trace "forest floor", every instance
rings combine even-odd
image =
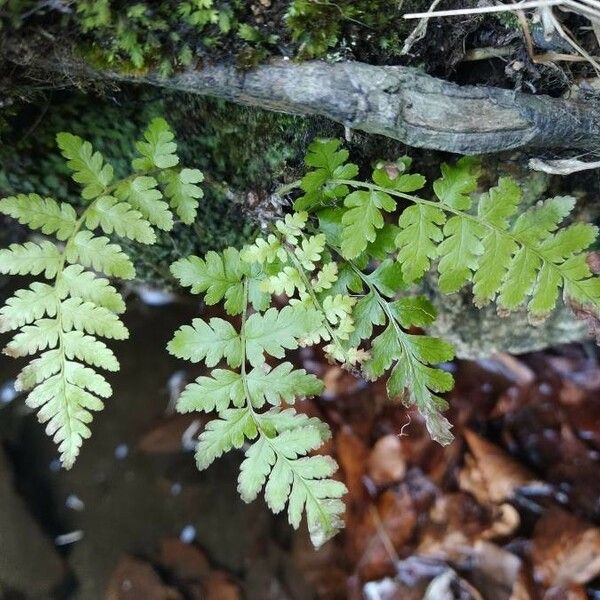
[[[235,479],[241,455],[221,459],[205,473],[197,473],[191,449],[204,420],[197,415],[176,416],[171,409],[180,387],[198,375],[162,351],[175,328],[199,312],[190,302],[151,307],[134,298],[126,321],[133,335],[119,350],[123,370],[114,381],[115,394],[93,425],[93,432],[72,472],[58,470],[53,447],[34,418],[10,389],[17,367],[10,359],[0,359],[0,439],[7,458],[3,480],[15,482],[9,490],[0,491],[2,536],[9,542],[29,539],[16,569],[0,556],[0,581],[9,585],[0,598],[137,599],[281,600],[288,599],[396,599],[551,600],[600,598],[600,364],[598,353],[593,347],[574,345],[517,357],[501,355],[483,361],[448,363],[458,382],[451,395],[449,419],[455,424],[456,441],[445,449],[430,441],[417,413],[387,402],[381,385],[368,385],[311,353],[298,353],[295,361],[324,378],[327,390],[321,398],[297,403],[298,410],[322,416],[332,426],[333,438],[322,451],[333,454],[341,465],[340,476],[349,488],[345,532],[315,552],[303,528],[293,533],[283,518],[273,517],[261,501],[246,506],[238,498]]]

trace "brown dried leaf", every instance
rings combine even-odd
[[[402,444],[397,435],[389,434],[377,440],[373,447],[368,458],[367,467],[368,474],[375,484],[383,486],[402,480],[406,472],[406,463],[402,449]]]
[[[501,449],[470,430],[466,429],[463,434],[472,454],[472,459],[466,456],[466,463],[459,476],[459,482],[461,489],[473,493],[478,500],[483,503],[491,502],[500,503],[513,497],[517,489],[535,480],[534,476],[524,467],[513,459]]]
[[[571,584],[584,584],[600,574],[600,529],[557,507],[553,507],[544,514],[535,526],[532,556],[536,578],[548,587],[555,586],[567,586]]]
[[[105,600],[156,600],[183,600],[183,596],[175,589],[165,585],[157,573],[150,564],[142,560],[129,556],[123,556],[119,562],[109,581]]]
[[[138,443],[138,448],[143,452],[151,454],[166,454],[182,452],[182,450],[192,450],[185,445],[192,444],[197,435],[201,431],[206,419],[198,414],[187,414],[185,415],[176,415],[165,417],[159,421],[148,431],[141,438]]]
[[[208,576],[211,571],[210,563],[203,551],[193,545],[184,543],[177,538],[168,538],[161,540],[159,558],[158,560],[163,567],[172,573],[174,577],[182,582],[195,581],[200,581]]]

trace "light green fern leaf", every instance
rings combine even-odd
[[[53,234],[60,240],[65,240],[73,234],[76,226],[77,216],[73,207],[65,203],[58,204],[53,198],[43,198],[36,194],[30,193],[0,199],[0,212],[17,220],[22,224],[28,226],[32,229],[38,229],[47,235]]]
[[[176,357],[196,362],[204,360],[209,367],[215,367],[222,359],[226,359],[228,366],[235,368],[240,366],[242,359],[242,347],[240,337],[238,333],[229,322],[219,318],[212,318],[207,322],[199,318],[193,320],[191,326],[183,326],[175,334],[168,346],[168,351]]]
[[[431,260],[437,258],[438,254],[437,245],[444,238],[441,227],[446,221],[443,211],[435,207],[417,204],[405,209],[399,219],[400,230],[395,239],[398,250],[397,258],[402,267],[402,272],[407,282],[412,282],[421,278],[430,267]]]
[[[105,308],[115,313],[120,314],[125,311],[125,303],[120,293],[109,283],[108,279],[102,277],[98,277],[93,273],[89,271],[85,271],[81,265],[75,264],[67,266],[63,271],[61,278],[57,285],[57,289],[61,297],[72,296]]]
[[[74,173],[72,177],[74,181],[83,185],[82,197],[87,200],[91,200],[103,194],[113,179],[113,170],[111,164],[105,164],[103,157],[100,152],[94,151],[90,143],[70,133],[61,132],[56,135],[57,143],[63,156],[68,160],[67,165]]]
[[[51,279],[55,277],[61,264],[61,255],[57,247],[52,243],[48,241],[42,241],[38,243],[34,242],[26,242],[23,244],[11,244],[8,249],[0,249],[0,273],[4,274],[19,275],[40,275],[42,272],[47,279]]]
[[[165,194],[169,201],[172,208],[184,224],[192,224],[196,217],[199,201],[204,195],[202,190],[197,184],[201,183],[204,179],[202,172],[197,169],[184,168],[178,171],[172,169],[161,172],[161,181],[165,186]]]
[[[165,231],[170,231],[174,224],[172,214],[167,203],[162,200],[162,194],[157,188],[158,183],[153,177],[145,176],[139,176],[132,180],[125,180],[118,186],[115,192],[115,196],[121,201],[125,201],[140,213],[145,220],[159,228]]]
[[[109,276],[118,277],[122,279],[132,279],[135,275],[135,269],[131,261],[118,244],[111,243],[107,237],[95,237],[90,231],[79,231],[66,247],[66,258],[69,263],[78,263],[84,267],[90,267]]]
[[[296,349],[299,345],[299,340],[320,327],[322,318],[321,313],[315,310],[307,309],[302,306],[286,306],[280,311],[274,308],[268,309],[264,314],[256,313],[250,316],[245,324],[244,335],[246,343],[247,357],[252,366],[257,367],[263,364],[265,359],[264,353],[277,358],[282,358],[285,350]]]
[[[149,222],[144,219],[139,211],[135,210],[126,202],[120,202],[112,196],[103,196],[98,198],[86,213],[85,224],[91,230],[99,227],[107,234],[115,233],[120,236],[146,244],[153,244],[156,240],[156,236]]]
[[[149,171],[155,168],[167,169],[175,166],[180,162],[176,154],[177,146],[174,141],[174,136],[167,122],[162,118],[157,117],[152,120],[144,133],[145,141],[137,142],[136,147],[142,158],[133,159],[132,166],[137,171]]]
[[[384,222],[382,211],[392,212],[397,204],[389,194],[376,190],[361,190],[350,193],[344,200],[344,205],[347,209],[342,218],[343,230],[341,240],[341,249],[344,257],[350,259],[356,258],[366,249],[368,242],[373,242],[376,237],[376,230],[383,228]]]
[[[5,304],[0,310],[0,333],[2,333],[19,328],[43,317],[47,315],[53,318],[56,314],[59,299],[55,288],[47,284],[38,282],[33,282],[28,289],[23,289],[16,291],[14,296],[10,297]]]

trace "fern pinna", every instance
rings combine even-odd
[[[328,357],[372,380],[389,373],[387,385],[389,396],[417,406],[432,437],[443,445],[452,442],[451,425],[441,412],[448,406],[440,394],[453,388],[453,376],[438,365],[453,358],[453,347],[445,341],[415,331],[432,324],[437,314],[427,298],[411,294],[408,288],[436,264],[441,292],[452,293],[471,283],[475,303],[480,306],[495,300],[500,310],[507,311],[525,305],[535,321],[544,317],[556,304],[561,288],[566,299],[597,311],[600,306],[600,280],[592,275],[583,252],[597,237],[596,227],[582,222],[559,227],[575,206],[572,197],[555,197],[520,212],[521,190],[511,178],[501,178],[495,187],[477,196],[478,161],[465,157],[453,165],[442,165],[442,176],[433,183],[433,200],[413,195],[427,184],[424,176],[410,172],[411,160],[407,157],[377,165],[369,182],[358,179],[358,166],[348,162],[348,152],[335,140],[318,140],[311,144],[306,160],[308,171],[302,180],[286,186],[279,193],[301,190],[293,213],[274,223],[268,233],[240,251],[233,249],[180,260],[171,267],[174,275],[195,293],[203,293],[209,306],[222,302],[228,315],[242,315],[239,328],[220,318],[198,319],[180,329],[168,346],[171,354],[194,362],[203,361],[211,370],[225,360],[229,369],[216,368],[187,387],[179,399],[178,410],[216,412],[218,416],[201,435],[197,449],[197,464],[203,470],[228,449],[246,447],[237,486],[243,499],[250,502],[264,488],[265,500],[275,513],[284,509],[287,500],[290,523],[297,528],[304,509],[314,543],[321,544],[341,525],[343,485],[330,478],[337,467],[332,459],[311,454],[329,434],[324,424],[293,411],[294,399],[319,393],[322,383],[303,370],[294,370],[290,362],[268,365],[266,355],[281,360],[286,349],[322,343]],[[287,303],[282,309],[271,306],[274,298]]]
[[[103,400],[111,396],[111,386],[97,370],[118,371],[119,364],[114,354],[99,337],[121,340],[129,335],[119,316],[125,309],[123,298],[104,275],[123,279],[135,278],[134,264],[119,245],[95,230],[144,244],[155,242],[155,228],[169,231],[174,225],[173,210],[182,222],[190,223],[194,220],[197,204],[202,192],[196,184],[203,180],[201,171],[180,168],[173,134],[165,120],[158,118],[151,122],[137,148],[139,156],[132,161],[133,174],[114,182],[113,168],[88,142],[68,133],[58,133],[57,143],[73,174],[71,178],[81,186],[82,208],[78,213],[72,205],[34,194],[12,196],[0,199],[0,212],[53,239],[40,238],[0,250],[0,273],[43,276],[47,282],[37,281],[16,292],[0,310],[0,332],[19,330],[3,351],[7,356],[22,357],[42,352],[18,376],[15,387],[19,390],[31,390],[25,403],[38,411],[38,417],[58,445],[62,464],[68,469],[74,464],[84,438],[89,437],[92,412],[103,408]]]

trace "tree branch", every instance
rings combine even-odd
[[[189,68],[166,78],[153,74],[134,76],[108,70],[96,70],[81,62],[50,59],[37,66],[72,79],[144,83],[179,91],[224,98],[234,102],[292,114],[325,116],[348,127],[397,139],[411,146],[468,154],[477,154],[521,148],[600,150],[600,105],[532,95],[491,87],[461,86],[428,76],[413,68],[397,66],[376,66],[353,62],[330,64],[318,61],[299,64],[281,60],[241,72],[231,66],[218,64],[198,69]]]

